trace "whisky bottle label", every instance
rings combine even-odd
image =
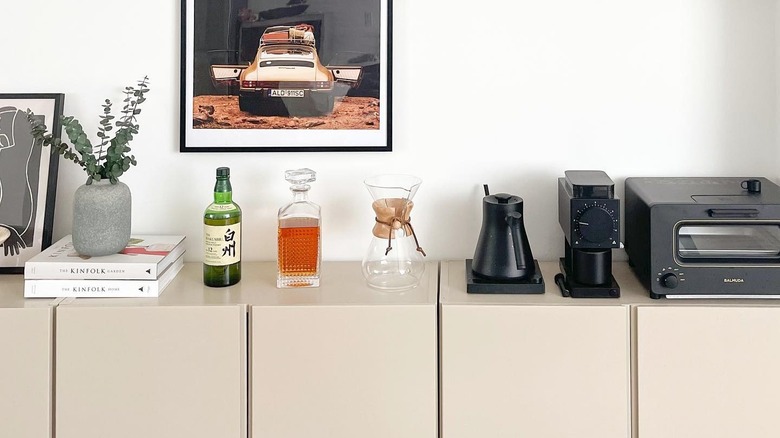
[[[236,224],[224,226],[218,226],[204,225],[204,264],[212,266],[225,266],[240,262],[241,250],[240,246],[241,240],[241,226],[240,222]]]
[[[232,203],[224,204],[220,204],[214,203],[209,206],[208,209],[212,211],[223,212],[237,210],[236,206]]]

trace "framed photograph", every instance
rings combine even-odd
[[[392,86],[391,79],[392,0],[182,0],[181,93],[181,123],[180,152],[391,151]]]
[[[30,110],[45,123],[49,131],[59,137],[64,98],[64,94],[0,94],[0,273],[23,273],[24,262],[52,244],[52,239],[58,163],[58,156],[41,145],[35,145],[31,133],[31,125],[28,121],[26,111]]]

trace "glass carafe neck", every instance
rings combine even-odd
[[[308,193],[310,186],[306,184],[299,185],[294,185],[289,188],[293,194],[293,202],[303,202],[308,201]]]

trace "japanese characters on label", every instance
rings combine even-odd
[[[239,222],[238,224],[223,226],[204,226],[204,246],[205,250],[204,257],[204,263],[213,266],[225,266],[240,262],[241,252],[240,244],[241,240],[241,226]]]

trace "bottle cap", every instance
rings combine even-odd
[[[230,175],[230,171],[229,167],[218,167],[216,171],[216,176],[219,177],[229,177]]]

